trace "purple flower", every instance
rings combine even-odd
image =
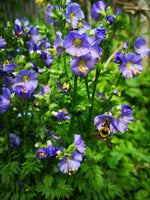
[[[101,46],[100,48],[99,44],[101,40],[102,39],[95,38],[95,36],[90,36],[92,37],[88,37],[88,40],[91,46],[90,53],[93,59],[99,60],[98,59],[100,60],[102,55],[102,51],[103,53]]]
[[[81,32],[81,29],[82,29],[83,32],[85,32],[86,30],[91,30],[92,28],[92,26],[88,22],[82,22],[83,27],[80,29]],[[83,30],[84,30],[84,31]]]
[[[5,39],[0,37],[0,49],[4,49],[6,47],[6,43]]]
[[[44,97],[46,92],[50,92],[50,88],[47,86],[41,86],[41,92],[40,90],[39,94]],[[38,97],[38,94],[36,94],[32,95],[36,98]]]
[[[121,64],[119,68],[120,73],[122,73],[125,77],[126,78],[128,79],[136,76],[140,74],[143,69],[143,67],[141,62],[142,58],[141,60],[141,55],[130,52],[126,54],[124,59],[123,59]]]
[[[18,148],[20,144],[20,140],[19,136],[16,135],[12,133],[10,133],[9,136],[10,140],[10,144],[12,148],[13,149]]]
[[[66,8],[66,16],[65,16],[67,21],[71,23],[71,27],[73,28],[77,28],[77,24],[79,23],[79,20],[81,20],[85,18],[84,15],[84,14],[80,8],[80,5],[76,3],[73,3],[69,4]]]
[[[39,94],[43,96],[45,95],[45,92],[50,92],[50,88],[47,86],[41,86],[41,90]]]
[[[36,45],[40,40],[41,36],[40,37],[38,28],[31,26],[30,27],[30,28],[28,32],[28,37],[30,38],[28,42],[31,46],[31,43]]]
[[[68,5],[72,3],[72,1],[70,0],[66,0],[66,5]]]
[[[15,21],[15,24],[14,22],[15,27],[14,31],[15,35],[18,35],[16,36],[20,38],[23,34],[24,35],[28,33],[26,31],[25,33],[24,27],[28,27],[29,26],[28,22],[29,21],[24,18],[20,19],[21,18],[17,18]]]
[[[123,104],[121,106],[122,111],[120,115],[118,116],[117,121],[117,128],[120,132],[124,133],[126,131],[127,127],[128,124],[134,120],[134,117],[132,116],[133,112],[131,107],[127,105]]]
[[[40,147],[37,151],[37,155],[36,158],[43,158],[47,157],[48,154],[46,149],[43,147],[41,149]]]
[[[14,63],[10,64],[11,63],[7,63],[5,64],[4,62],[3,66],[3,70],[4,72],[8,72],[12,73],[15,67],[16,67],[18,66]]]
[[[68,111],[64,108],[64,109],[58,111],[60,112],[57,112],[53,111],[52,114],[57,117],[58,120],[61,121],[64,119],[64,120],[68,120],[72,118],[68,115]]]
[[[52,143],[48,145],[47,148],[47,156],[55,156],[56,154],[56,148],[55,147]]]
[[[50,5],[46,10],[46,15],[47,13],[46,18],[46,19],[48,23],[54,25],[55,26],[59,25],[60,22],[58,21],[56,21],[52,18],[54,14],[53,11],[55,9],[57,9],[59,12],[59,9],[57,5],[56,4],[54,5]]]
[[[38,75],[38,74],[34,72],[31,70],[21,70],[18,74],[18,75],[15,79],[15,84],[13,85],[13,89],[17,94],[18,97],[25,98],[30,98],[30,96],[35,90],[38,84],[38,80],[36,80],[36,79]]]
[[[57,143],[61,143],[62,141],[63,140],[59,137],[58,137],[52,133],[48,133],[49,136],[53,139],[57,141]]]
[[[126,50],[129,45],[129,41],[126,41],[123,46],[123,49]]]
[[[63,45],[64,49],[65,48],[67,53],[73,56],[77,56],[77,57],[85,55],[89,53],[90,49],[90,43],[88,41],[88,35],[85,33],[79,34],[79,32],[77,31],[70,31],[69,33],[64,40]]]
[[[36,72],[38,72],[38,68],[36,64],[34,63],[32,63],[32,69]]]
[[[106,98],[104,93],[98,92],[97,91],[96,97],[99,98],[97,97],[101,96],[104,104],[106,102]]]
[[[83,56],[77,57],[75,57],[71,60],[70,65],[71,69],[72,67],[72,73],[76,75],[77,76],[85,76],[94,68],[95,64],[95,58],[94,60],[90,54],[88,54]]]
[[[47,68],[50,68],[52,64],[53,60],[53,58],[50,52],[49,51],[51,47],[51,44],[48,42],[44,40],[42,40],[38,47],[36,49],[39,53],[40,51],[40,56],[44,61]]]
[[[44,52],[48,54],[50,52],[48,50],[51,48],[51,44],[48,42],[44,40],[42,40],[37,48],[37,50],[42,51],[40,52]]]
[[[84,142],[81,138],[81,135],[75,134],[74,137],[74,143],[77,149],[80,153],[84,153],[86,149]]]
[[[147,58],[149,53],[150,53],[150,48],[149,50],[146,46],[146,40],[144,38],[140,37],[138,37],[134,44],[134,47],[137,53],[141,55],[141,57]]]
[[[71,156],[67,155],[64,156],[62,161],[59,162],[58,165],[60,167],[60,171],[65,174],[68,173],[70,174],[68,175],[71,175],[71,171],[74,172],[76,172],[80,166],[80,164],[82,161],[82,156],[81,154],[76,152],[77,151],[74,151]]]
[[[48,140],[47,143],[47,153],[48,155],[46,156],[52,156],[59,157],[60,151],[63,151],[64,147],[56,147],[52,144],[50,140]]]
[[[56,38],[54,42],[54,48],[50,50],[53,51],[53,55],[57,54],[58,57],[61,58],[62,46],[62,33],[59,31],[57,31],[56,34],[57,34]]]
[[[4,75],[5,77],[5,72],[1,69],[0,70],[0,77],[1,79]]]
[[[12,87],[14,83],[14,78],[7,76],[6,76],[3,82],[5,86],[5,87],[9,88],[10,92],[14,92],[13,91]]]
[[[21,70],[18,74],[18,75],[15,79],[15,81],[16,85],[18,83],[24,83],[34,87],[35,88],[36,88],[38,84],[38,80],[36,80],[36,79],[38,75],[38,74],[34,72],[31,70]]]
[[[113,93],[115,95],[119,92],[116,90],[114,90]]]
[[[31,95],[35,90],[35,89],[32,85],[24,83],[17,83],[13,85],[13,92],[14,90],[17,94],[17,96],[23,99],[26,99],[31,97]]]
[[[117,52],[116,56],[114,60],[115,63],[120,64],[121,64],[124,57],[124,53],[122,52]]]
[[[116,133],[117,129],[117,120],[111,116],[106,114],[104,114],[102,115],[96,116],[94,119],[94,125],[96,125],[97,129],[100,130],[101,130],[101,128],[105,126],[106,121],[110,122],[109,123],[109,127],[108,127],[110,131],[110,135],[112,135]]]
[[[21,18],[16,18],[15,23],[15,25],[22,26],[22,25],[27,26],[29,25],[28,20],[24,18],[19,19]]]
[[[112,15],[108,15],[110,16],[106,16],[107,21],[108,22],[106,23],[111,25],[112,24],[114,20],[114,16]]]
[[[91,50],[90,53],[93,59],[96,59],[97,62],[99,59],[99,62],[103,53],[102,48],[97,44],[95,44],[92,48],[91,46]]]
[[[120,14],[121,13],[121,9],[119,8],[117,8],[116,11],[116,15]]]
[[[23,187],[24,183],[23,181],[19,181],[18,184],[20,187]]]
[[[98,19],[98,18],[102,12],[105,12],[106,4],[104,1],[99,1],[93,4],[91,14],[92,18],[97,19]]]
[[[51,54],[49,54],[51,53],[47,54],[45,60],[44,58],[45,65],[48,69],[52,66],[53,58]]]
[[[2,87],[3,95],[0,95],[0,113],[3,113],[7,111],[11,103],[11,99],[10,94],[11,94],[9,89],[4,87]]]
[[[95,28],[95,35],[99,40],[99,42],[103,41],[106,37],[106,28]]]
[[[62,92],[67,95],[70,96],[70,94],[66,91],[68,90],[64,90],[66,89],[59,83],[57,79],[56,80],[56,84],[57,86],[61,91]]]

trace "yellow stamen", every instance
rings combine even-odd
[[[140,71],[136,69],[135,71],[134,69],[134,74],[138,73],[138,74],[142,73]]]
[[[39,155],[39,156],[44,157],[45,153],[44,152],[40,152]]]
[[[23,83],[17,83],[18,86],[23,86],[25,84]]]
[[[87,67],[82,66],[80,67],[79,68],[79,72],[80,70],[83,74],[84,73],[89,69]]]
[[[70,85],[68,84],[65,83],[67,82],[64,82],[63,87],[67,89],[68,90]]]

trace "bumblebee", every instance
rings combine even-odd
[[[89,135],[89,139],[92,139],[90,140],[95,139],[100,140],[101,143],[102,141],[106,140],[107,147],[112,150],[112,144],[110,138],[110,137],[112,133],[110,131],[110,121],[106,120],[105,124],[101,127],[99,128],[101,129],[97,129],[96,125],[95,127],[96,129],[95,131],[96,133],[90,136]]]
[[[37,101],[34,102],[34,107],[38,107],[39,109],[40,105],[39,107],[39,102]]]

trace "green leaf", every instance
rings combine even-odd
[[[140,89],[138,88],[130,88],[126,90],[126,94],[132,97],[142,97],[143,95]]]
[[[86,166],[88,167],[88,171],[87,169],[84,177],[87,179],[88,179],[89,183],[94,190],[99,191],[103,184],[103,179],[102,175],[103,173],[99,166],[94,164],[95,165]]]
[[[142,189],[138,191],[135,195],[135,200],[140,200],[144,199],[145,200],[149,200],[149,192],[146,190]]]
[[[141,85],[141,82],[138,77],[137,77],[130,79],[126,79],[126,84],[130,87],[137,87]]]
[[[20,200],[26,200],[26,195],[23,193],[21,193],[20,196]]]
[[[143,160],[149,163],[150,163],[150,156],[148,156],[134,149],[129,148],[121,146],[121,148],[123,148],[130,152],[131,153],[137,156]]]
[[[19,198],[19,193],[14,193],[11,198],[11,200],[18,200]]]

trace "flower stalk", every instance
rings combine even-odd
[[[10,164],[11,162],[11,151],[10,140],[9,133],[7,125],[6,125],[4,129],[4,130],[7,140],[8,154],[8,160]],[[6,118],[8,117],[7,112],[4,114],[4,124],[7,124],[8,119]]]
[[[87,76],[84,78],[86,87],[88,99],[91,100],[90,97],[89,89],[88,85],[88,81]]]
[[[74,111],[75,106],[76,102],[77,90],[77,78],[79,77],[75,76],[74,77],[74,83],[73,96],[72,107],[72,111]],[[72,132],[73,128],[73,126],[75,118],[74,112],[72,112],[70,125],[69,132]]]
[[[94,100],[96,89],[97,84],[101,69],[97,67],[96,72],[94,84],[93,89],[91,101],[91,106],[89,110],[89,115],[87,123],[88,127],[88,133],[90,133],[91,125],[92,120],[91,120],[93,117],[93,110]]]

